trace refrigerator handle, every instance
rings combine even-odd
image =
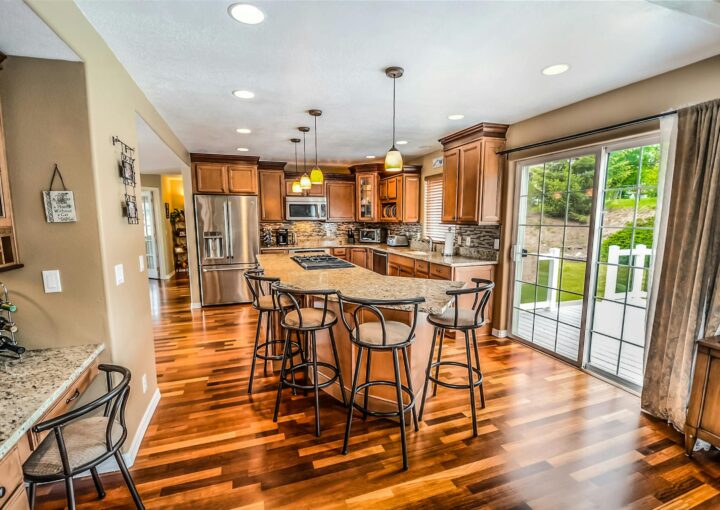
[[[226,215],[228,227],[227,230],[227,235],[229,240],[228,247],[229,258],[234,258],[234,250],[233,241],[234,243],[233,235],[232,214],[232,210],[231,201],[228,199],[226,207]]]

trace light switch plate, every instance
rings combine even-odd
[[[57,293],[62,292],[62,288],[61,283],[59,270],[43,270],[42,273],[44,289],[45,293]]]
[[[139,255],[138,259],[139,265],[139,271],[142,272],[145,270],[145,256],[143,255]]]
[[[114,266],[115,270],[115,275],[116,285],[120,285],[124,283],[124,271],[123,264],[118,264]]]
[[[500,248],[500,239],[496,239],[498,238],[494,239],[494,249],[497,250]]]

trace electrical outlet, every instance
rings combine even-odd
[[[116,285],[120,285],[124,283],[124,269],[123,264],[118,264],[114,266],[115,271],[115,275]]]
[[[142,272],[145,270],[145,256],[143,255],[139,255],[138,259],[139,267],[139,271]]]
[[[148,387],[147,382],[147,375],[145,374],[143,374],[142,379],[142,388],[143,394],[146,394],[147,392]]]
[[[499,250],[500,248],[500,240],[501,239],[498,238],[494,239],[494,248],[495,250]]]

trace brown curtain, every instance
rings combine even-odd
[[[695,343],[700,337],[717,335],[720,331],[720,99],[679,110],[677,141],[666,237],[651,336],[648,351],[642,395],[642,407],[646,412],[669,421],[679,430],[684,430]]]

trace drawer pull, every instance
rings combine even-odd
[[[75,400],[80,396],[80,392],[79,389],[76,389],[72,396],[67,399],[66,399],[65,403],[68,404]]]
[[[5,487],[0,486],[0,498],[3,498],[5,496],[6,492],[6,491]]]

